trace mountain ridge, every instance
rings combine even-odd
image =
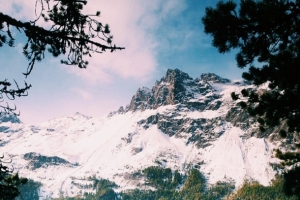
[[[61,194],[77,194],[81,189],[74,186],[73,179],[80,180],[84,177],[91,176],[106,178],[115,182],[120,186],[119,190],[132,189],[145,184],[145,180],[141,178],[137,180],[128,178],[128,174],[132,174],[149,166],[156,166],[167,167],[184,173],[192,166],[203,172],[210,184],[225,180],[232,180],[238,188],[246,179],[253,179],[265,185],[269,184],[276,172],[269,164],[278,163],[277,159],[272,157],[273,149],[277,147],[278,143],[272,143],[266,138],[260,138],[254,137],[258,127],[254,120],[249,120],[249,116],[232,101],[230,93],[234,91],[239,91],[243,88],[253,88],[254,86],[241,82],[233,82],[212,73],[205,73],[194,79],[185,73],[177,69],[167,71],[166,75],[156,82],[152,88],[139,88],[127,107],[122,107],[106,116],[100,118],[88,117],[78,113],[71,116],[58,118],[40,124],[30,125],[5,122],[0,124],[9,128],[0,132],[1,151],[13,158],[12,166],[22,175],[40,182],[44,184],[40,192],[43,197],[57,197]]]
[[[209,83],[222,83],[224,84],[232,82],[229,79],[223,78],[213,73],[205,73],[201,74],[199,78],[192,79],[187,73],[183,72],[178,69],[173,69],[175,70],[168,69],[165,76],[160,79],[160,80],[155,82],[154,86],[150,89],[146,87],[140,87],[129,103],[124,109],[122,105],[117,111],[111,112],[111,114],[118,113],[122,113],[130,111],[142,110],[149,109],[155,109],[161,106],[168,105],[172,105],[180,103],[184,103],[183,100],[187,101],[191,99],[192,92],[186,90],[186,88],[182,85],[186,84],[189,85],[189,89],[193,90],[195,88],[200,91],[195,92],[209,93],[212,89]],[[241,84],[240,82],[236,82],[233,84]],[[194,101],[194,104],[197,104],[197,101]],[[243,82],[244,86],[247,83]]]

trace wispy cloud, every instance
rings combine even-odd
[[[156,54],[159,43],[156,37],[155,33],[160,27],[161,19],[162,19],[180,12],[183,7],[183,1],[179,0],[176,1],[172,0],[165,1],[161,0],[148,1],[130,0],[122,0],[98,1],[97,2],[90,0],[87,6],[87,11],[94,13],[97,3],[99,3],[99,7],[101,11],[101,21],[106,22],[110,25],[114,38],[114,42],[119,46],[123,46],[127,49],[112,53],[105,53],[101,55],[93,55],[93,57],[90,61],[89,70],[93,72],[81,72],[76,74],[86,79],[94,82],[98,81],[102,82],[113,81],[116,75],[119,77],[126,79],[132,78],[146,81],[150,78],[152,73],[156,70],[157,66]],[[101,71],[101,73],[96,72]]]
[[[151,1],[129,0],[88,0],[88,4],[84,8],[84,13],[94,14],[97,10],[101,11],[101,16],[98,21],[109,24],[114,38],[113,42],[118,46],[124,47],[127,49],[111,53],[93,54],[89,61],[89,65],[87,70],[82,70],[69,67],[64,68],[70,73],[74,74],[80,78],[84,79],[87,83],[92,84],[109,83],[113,81],[117,78],[128,79],[135,79],[141,81],[146,81],[150,79],[152,74],[156,71],[158,65],[157,60],[157,50],[159,46],[166,44],[158,39],[156,33],[160,31],[165,20],[170,17],[175,17],[183,11],[186,7],[184,0],[155,0]],[[4,0],[0,0],[0,11],[10,14],[18,19],[25,20],[31,20],[35,18],[35,9],[39,12],[40,6],[35,6],[36,0],[11,0],[9,4]],[[165,38],[172,37],[172,32],[163,32]]]
[[[8,14],[20,20],[30,20],[34,19],[35,13],[35,0],[29,0],[25,1],[21,0],[12,0],[8,2],[5,0],[0,0],[0,11],[4,13],[4,14]]]
[[[84,99],[88,100],[86,99],[92,99],[93,97],[88,91],[78,88],[73,88],[72,90]]]

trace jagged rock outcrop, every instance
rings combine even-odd
[[[13,114],[9,114],[3,113],[1,114],[0,115],[0,123],[10,122],[13,123],[21,123],[21,120],[16,116],[18,115]]]
[[[19,131],[17,130],[13,130],[10,128],[12,124],[21,124],[21,120],[19,119],[17,115],[13,114],[2,113],[1,115],[0,113],[0,134],[1,132],[4,133],[13,133]],[[1,143],[0,146],[5,144],[3,143]]]
[[[29,161],[27,167],[33,170],[43,167],[45,168],[52,165],[52,166],[63,165],[68,167],[77,166],[77,164],[73,164],[64,159],[61,158],[56,156],[44,156],[37,153],[32,152],[24,154],[23,159]]]
[[[144,87],[141,88],[140,87],[134,96],[133,96],[131,101],[128,107],[129,110],[133,111],[140,110],[151,109],[153,108],[154,100],[152,91],[148,88]]]
[[[154,109],[161,105],[171,105],[179,103],[181,103],[186,93],[186,88],[184,87],[184,83],[188,82],[192,80],[193,80],[188,74],[181,71],[177,69],[173,70],[169,69],[167,72],[165,77],[164,77],[158,82],[153,86],[152,90],[155,101]]]
[[[8,131],[10,127],[6,126],[0,126],[0,132],[7,132]]]
[[[133,111],[151,109],[155,109],[161,106],[167,105],[184,104],[188,107],[192,109],[200,110],[207,109],[217,109],[221,105],[221,101],[215,102],[210,105],[208,104],[220,97],[218,94],[213,93],[213,89],[209,83],[209,82],[224,83],[229,83],[230,81],[211,73],[201,75],[200,78],[192,79],[188,74],[181,71],[177,69],[173,70],[169,69],[164,77],[159,81],[157,81],[151,90],[145,87],[139,89],[133,97],[128,107],[125,111]],[[195,96],[206,96],[206,98],[200,99]]]
[[[235,126],[241,127],[243,130],[248,129],[253,123],[253,118],[252,120],[249,114],[246,110],[244,110],[237,106],[234,106],[228,111],[225,117],[225,120],[232,123]]]
[[[177,69],[173,70],[168,69],[165,77],[155,83],[151,90],[147,88],[143,87],[144,88],[139,88],[135,95],[133,96],[129,106],[129,110],[132,111],[150,109],[155,109],[160,106],[167,105],[173,105],[181,102],[186,95],[184,84],[186,82],[193,80],[188,74],[181,71]]]
[[[230,83],[231,81],[229,79],[223,78],[213,73],[203,73],[200,77],[200,79],[208,82],[219,83]]]
[[[224,133],[224,128],[221,127],[225,120],[220,117],[210,119],[202,118],[197,119],[187,118],[175,118],[177,117],[168,115],[157,114],[149,117],[138,122],[138,124],[142,126],[145,129],[149,128],[149,126],[153,125],[157,125],[158,128],[164,133],[170,136],[170,137],[174,136],[178,138],[185,138],[187,142],[186,141],[187,146],[190,143],[195,143],[198,148],[202,148],[210,145],[210,141],[213,141],[219,137]],[[215,129],[219,126],[221,128]]]
[[[160,81],[156,81],[155,85],[150,89],[145,87],[139,88],[126,109],[122,107],[117,111],[111,113],[110,117],[117,113],[122,114],[131,111],[143,111],[147,109],[155,109],[161,106],[170,105],[175,105],[174,110],[166,115],[160,113],[150,116],[146,119],[142,119],[137,123],[145,129],[155,124],[161,131],[170,136],[187,139],[187,144],[191,143],[195,143],[197,147],[201,148],[210,145],[210,142],[215,140],[223,134],[224,128],[215,129],[215,127],[220,127],[228,121],[233,125],[247,131],[247,137],[257,135],[257,127],[253,128],[254,120],[251,120],[247,111],[240,109],[232,100],[227,111],[220,115],[210,118],[205,116],[194,119],[180,116],[180,112],[193,111],[201,112],[206,111],[217,111],[222,105],[223,101],[222,96],[213,86],[213,84],[246,86],[250,86],[246,83],[242,82],[231,82],[229,79],[223,78],[213,73],[203,73],[197,78],[193,79],[188,74],[176,69],[169,69],[164,77]]]

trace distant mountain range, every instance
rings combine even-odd
[[[268,185],[277,172],[271,166],[279,161],[273,156],[273,149],[278,147],[279,143],[274,136],[272,140],[259,134],[258,125],[245,111],[241,110],[231,98],[231,92],[239,92],[242,88],[257,89],[253,85],[242,81],[232,81],[211,73],[206,73],[194,79],[177,69],[167,71],[166,75],[150,89],[145,87],[139,88],[129,104],[101,118],[88,117],[79,113],[66,117],[57,118],[43,123],[32,125],[24,124],[17,118],[13,116],[2,116],[0,126],[0,152],[4,154],[6,158],[12,160],[11,166],[21,175],[43,183],[39,196],[46,197],[58,197],[60,194],[74,196],[81,191],[92,191],[76,186],[90,182],[84,177],[93,176],[108,179],[120,186],[119,191],[141,187],[146,181],[142,178],[134,178],[131,174],[150,166],[156,166],[167,167],[184,173],[191,167],[200,170],[211,184],[221,181],[229,181],[239,186],[247,179],[256,180],[264,185]]]

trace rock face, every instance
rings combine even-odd
[[[227,83],[231,82],[227,79],[224,79],[212,73],[206,74],[202,74],[199,78],[195,79],[191,78],[188,74],[181,71],[177,69],[173,70],[169,69],[164,77],[159,81],[157,81],[151,90],[145,87],[139,89],[133,97],[126,111],[133,111],[151,109],[155,109],[161,106],[170,105],[180,104],[184,104],[191,108],[199,110],[207,109],[208,104],[214,100],[219,98],[219,96],[213,93],[213,89],[208,82],[219,83]],[[202,101],[193,101],[196,97],[196,95],[200,95],[204,96],[210,94]],[[221,102],[214,102],[215,104],[210,105],[212,109],[216,109],[220,106]]]
[[[0,114],[0,123],[10,122],[13,123],[21,123],[20,119],[15,115],[13,114],[7,114],[3,113],[5,114]]]
[[[249,120],[250,116],[244,111],[235,106],[233,102],[231,103],[227,115],[213,117],[209,119],[206,117],[195,119],[188,117],[180,118],[180,112],[191,111],[195,112],[214,111],[218,110],[221,106],[223,102],[222,97],[212,85],[215,84],[230,85],[241,85],[235,83],[231,84],[230,80],[219,76],[213,73],[202,73],[199,78],[192,79],[188,74],[177,69],[173,70],[169,69],[164,77],[159,81],[157,81],[150,91],[147,87],[139,88],[126,109],[121,108],[115,113],[119,113],[142,111],[149,109],[153,109],[154,110],[162,106],[171,105],[175,106],[173,112],[166,115],[160,113],[150,116],[146,119],[143,119],[138,122],[142,127],[146,129],[152,125],[156,125],[163,132],[171,137],[184,138],[186,139],[186,144],[195,143],[198,148],[202,148],[210,145],[210,142],[215,140],[224,133],[224,128],[215,129],[216,126],[220,127],[227,122],[231,122],[235,126],[245,129],[249,129],[252,124]],[[253,135],[257,129],[252,130],[248,133]]]
[[[63,165],[68,167],[77,166],[76,164],[72,164],[64,159],[60,158],[56,156],[49,156],[51,157],[41,155],[37,153],[31,152],[29,153],[24,154],[23,159],[29,161],[29,162],[27,166],[29,168],[32,170],[35,170],[43,167],[44,168],[51,166]]]
[[[177,69],[173,70],[169,69],[164,77],[159,81],[157,81],[151,90],[147,88],[140,88],[132,98],[129,106],[129,110],[132,111],[150,109],[155,109],[160,106],[167,105],[173,105],[182,101],[182,99],[185,95],[186,89],[185,91],[184,83],[193,79],[187,74]]]
[[[223,78],[213,73],[205,73],[201,75],[200,78],[201,79],[208,82],[218,83],[222,83],[224,84],[232,82],[229,79]]]
[[[186,145],[193,143],[199,148],[202,148],[210,145],[210,141],[214,141],[221,135],[224,133],[224,128],[216,129],[215,130],[216,126],[220,126],[224,123],[224,119],[218,117],[211,119],[201,118],[197,119],[189,118],[177,118],[174,116],[168,116],[160,114],[155,114],[157,115],[152,115],[145,119],[138,122],[144,129],[148,129],[150,126],[155,125],[164,133],[170,136],[170,137],[174,136],[178,138],[186,138]]]
[[[141,87],[143,88],[139,88],[135,95],[133,96],[131,101],[126,111],[130,110],[131,111],[150,109],[153,108],[154,100],[153,95],[151,90],[145,87]]]
[[[173,105],[181,102],[184,97],[186,92],[186,88],[184,87],[184,83],[193,80],[189,75],[177,69],[173,70],[169,69],[167,72],[165,77],[164,77],[158,82],[153,86],[152,91],[154,99],[154,107],[152,108],[156,108],[162,105]]]
[[[224,94],[220,94],[218,90],[218,84],[222,88],[232,88],[236,87],[236,91],[240,91],[239,87],[247,88],[250,90],[254,89],[249,82],[241,81],[232,82],[231,80],[221,77],[213,73],[203,73],[197,78],[193,79],[188,74],[176,69],[169,69],[164,77],[160,81],[156,81],[155,85],[151,89],[144,87],[140,88],[132,98],[130,103],[125,109],[121,108],[112,114],[122,114],[129,112],[143,111],[149,109],[155,110],[162,106],[173,105],[173,111],[166,114],[158,113],[150,116],[146,119],[142,119],[137,123],[146,129],[152,125],[156,125],[163,132],[171,137],[184,138],[187,145],[191,143],[195,144],[199,148],[203,148],[208,146],[224,133],[224,126],[228,121],[234,126],[246,131],[244,137],[249,138],[254,136],[261,138],[271,135],[274,131],[278,133],[278,129],[271,129],[263,135],[258,130],[257,123],[249,115],[246,111],[235,105],[235,102],[232,101],[229,93],[226,93],[228,102],[224,102]],[[188,116],[181,117],[182,112],[201,112],[208,113],[207,116],[193,118]],[[222,107],[223,112],[217,111]],[[223,114],[215,114],[219,112]],[[213,113],[213,116],[208,116]],[[221,105],[225,103],[226,105]]]

